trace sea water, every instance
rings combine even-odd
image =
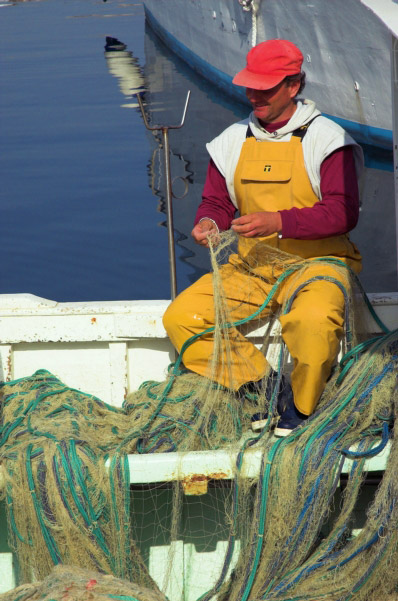
[[[199,201],[209,159],[204,145],[229,124],[246,116],[249,108],[233,102],[172,55],[145,24],[143,2],[115,0],[0,0],[0,55],[1,83],[0,233],[3,253],[0,262],[0,293],[28,292],[58,301],[153,299],[170,298],[170,288],[164,169],[164,146],[161,132],[147,131],[134,94],[141,90],[147,118],[151,126],[180,124],[187,91],[192,90],[185,124],[180,130],[170,130],[170,160],[174,192],[173,209],[178,288],[179,292],[209,269],[208,251],[194,244],[189,234]],[[391,150],[366,149],[367,169],[361,182],[362,200],[361,220],[353,235],[364,256],[365,267],[362,278],[367,291],[397,291],[394,205]],[[104,50],[107,35],[121,42]]]

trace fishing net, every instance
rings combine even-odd
[[[92,396],[71,388],[46,371],[2,385],[2,421],[0,454],[10,542],[18,561],[19,582],[28,583],[45,579],[39,592],[43,599],[59,576],[47,578],[56,564],[75,566],[125,580],[122,596],[113,580],[108,580],[107,597],[128,600],[153,598],[128,592],[128,581],[151,591],[154,599],[168,599],[273,600],[342,601],[350,599],[372,601],[393,597],[398,588],[398,481],[396,477],[398,449],[393,430],[397,398],[398,332],[389,332],[369,307],[355,276],[338,260],[329,261],[338,277],[324,276],[342,288],[346,301],[344,354],[329,381],[313,415],[287,438],[277,440],[272,433],[282,375],[287,378],[291,365],[277,325],[278,317],[288,310],[311,262],[267,248],[265,257],[248,260],[243,268],[256,277],[259,260],[270,262],[275,281],[262,307],[238,323],[228,310],[220,266],[226,262],[237,240],[224,234],[211,251],[217,324],[187,341],[164,382],[144,382],[139,390],[129,395],[121,409],[109,406]],[[222,369],[232,371],[230,357],[238,329],[253,336],[278,374],[259,390],[231,390],[214,382]],[[228,457],[231,476],[211,471],[192,479],[177,476],[157,481],[148,458],[177,453],[180,461],[197,451],[215,451]],[[366,461],[391,445],[387,466],[368,509],[360,533],[353,530],[367,468]],[[201,336],[212,336],[214,351],[209,359],[207,377],[196,375],[183,368],[184,351]],[[136,485],[130,471],[129,457],[146,457],[149,484]],[[291,276],[286,304],[278,308],[272,301],[286,275],[286,265]],[[258,435],[251,432],[251,418],[257,411],[267,412],[265,426]],[[350,461],[343,494],[338,496],[343,465]],[[272,307],[273,317],[264,328],[263,318],[266,307]],[[383,333],[371,336],[365,332],[378,329],[368,323],[373,320]],[[7,601],[24,598],[7,592]],[[76,572],[76,580],[82,584],[86,576]],[[255,458],[258,468],[250,467]]]
[[[155,593],[149,589],[124,580],[118,579],[113,576],[72,566],[57,565],[52,570],[50,574],[41,582],[22,585],[13,591],[0,595],[1,601],[27,600],[34,601],[54,601],[54,599],[61,599],[71,601],[158,601],[165,598]]]

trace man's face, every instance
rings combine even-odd
[[[267,123],[271,123],[285,120],[290,118],[295,111],[296,107],[294,100],[300,86],[300,82],[289,84],[283,81],[272,88],[267,90],[258,90],[250,88],[246,88],[246,95],[252,105],[255,116],[262,122]]]

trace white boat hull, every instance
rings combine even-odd
[[[262,0],[259,5],[254,33],[252,12],[244,12],[237,0],[215,0],[211,4],[206,0],[187,1],[183,0],[145,0],[146,15],[150,24],[169,46],[195,69],[221,87],[229,94],[244,101],[244,89],[231,84],[232,76],[245,65],[245,57],[252,44],[253,33],[257,42],[274,38],[287,38],[297,44],[304,53],[304,69],[307,74],[306,96],[314,100],[322,112],[340,123],[361,142],[392,147],[392,134],[390,64],[391,35],[370,10],[355,0],[314,0],[310,3],[304,0]]]

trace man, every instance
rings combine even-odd
[[[301,71],[303,59],[301,51],[289,40],[269,40],[259,44],[248,52],[246,67],[235,76],[233,83],[244,87],[254,110],[249,118],[228,128],[206,146],[211,157],[201,205],[198,210],[192,235],[197,243],[207,247],[209,237],[231,227],[239,236],[238,250],[220,270],[231,322],[245,318],[261,306],[279,276],[283,275],[297,256],[309,260],[304,273],[287,277],[281,282],[271,304],[260,315],[265,318],[272,309],[282,305],[296,291],[290,310],[281,316],[282,336],[293,359],[291,402],[280,410],[281,415],[275,433],[280,436],[287,435],[313,412],[331,372],[343,334],[345,305],[343,292],[337,281],[347,288],[348,280],[344,271],[329,263],[313,260],[325,257],[336,257],[357,272],[361,270],[361,256],[346,234],[357,224],[359,208],[358,178],[363,164],[361,148],[339,126],[322,116],[311,100],[300,101],[296,98],[304,86],[305,74]],[[188,338],[215,324],[211,275],[207,274],[177,297],[165,313],[164,324],[172,342],[179,350]],[[252,382],[261,385],[268,366],[263,354],[236,328],[231,333],[232,352],[230,358],[232,370],[221,369],[228,357],[222,357],[219,372],[213,376],[220,384],[236,391]],[[208,360],[213,348],[212,334],[197,339],[183,354],[185,367],[206,376]],[[279,265],[271,265],[270,250],[281,251]]]

